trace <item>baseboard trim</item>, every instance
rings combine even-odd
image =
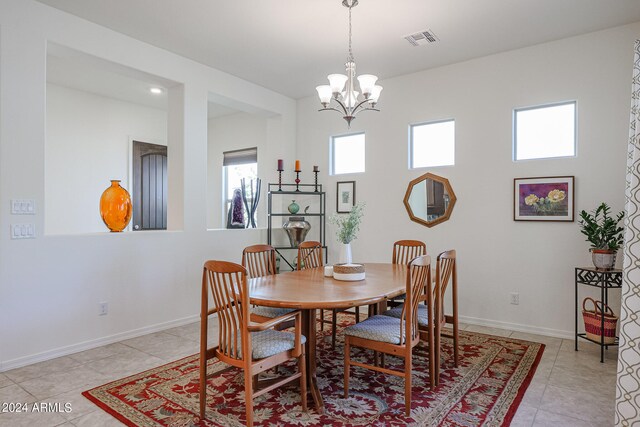
[[[0,362],[0,372],[4,372],[10,370],[64,356],[114,343],[128,339],[134,338],[151,333],[158,332],[198,321],[200,317],[199,315],[193,315],[187,317],[144,327],[93,340],[91,340],[47,351],[2,362]]]
[[[574,331],[569,331],[547,328],[507,322],[463,316],[459,316],[459,321],[467,324],[490,327],[527,333],[565,339],[575,339]]]

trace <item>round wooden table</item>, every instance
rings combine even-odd
[[[250,303],[264,306],[300,309],[303,314],[303,332],[307,339],[306,345],[307,363],[307,383],[319,413],[324,412],[324,404],[317,385],[316,370],[316,309],[340,309],[375,304],[386,305],[386,300],[405,293],[406,289],[406,273],[408,268],[404,265],[367,263],[365,267],[366,276],[365,280],[352,282],[340,281],[324,276],[324,267],[283,273],[249,280]]]

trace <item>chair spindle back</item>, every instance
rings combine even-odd
[[[456,273],[456,250],[450,250],[441,253],[437,256],[436,267],[436,283],[434,290],[436,305],[436,311],[438,312],[441,323],[444,319],[444,299],[445,293],[450,282],[457,280]]]
[[[322,244],[317,241],[304,241],[298,246],[297,269],[300,270],[321,267],[324,265],[323,260]]]
[[[247,273],[245,268],[237,264],[224,261],[207,261],[204,266],[203,277],[203,288],[209,286],[214,307],[212,312],[217,312],[219,321],[219,351],[228,357],[241,360],[247,353],[248,344],[244,336],[247,330],[249,314],[248,309],[248,295],[246,277]],[[239,354],[242,349],[242,356]]]
[[[415,258],[426,254],[426,244],[420,241],[414,240],[400,240],[395,242],[393,247],[392,262],[394,264],[402,264],[407,265]]]
[[[248,273],[249,277],[253,278],[266,276],[276,274],[276,266],[275,249],[269,245],[259,244],[247,247],[243,250],[242,261],[242,266],[245,267]]]
[[[431,294],[429,291],[431,287],[431,257],[428,255],[423,255],[413,259],[409,264],[407,273],[406,292],[406,301],[402,308],[401,317],[400,336],[403,337],[403,323],[408,331],[405,337],[405,343],[418,339],[419,334],[418,325],[418,308],[420,301],[424,301],[424,293],[427,288],[427,299],[429,299]],[[427,301],[430,308],[431,306],[431,301]]]

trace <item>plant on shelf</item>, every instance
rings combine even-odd
[[[343,215],[335,214],[329,217],[329,222],[337,226],[336,233],[338,241],[342,244],[341,247],[339,259],[339,263],[344,264],[349,264],[352,262],[350,242],[357,238],[357,234],[361,224],[364,212],[365,203],[359,201],[347,215]]]
[[[600,270],[611,270],[615,264],[616,253],[622,244],[624,239],[624,227],[618,226],[624,217],[624,211],[619,212],[615,217],[610,216],[611,208],[604,202],[590,213],[584,210],[581,211],[579,224],[581,228],[581,232],[588,238],[585,240],[591,243],[592,260],[596,268]]]

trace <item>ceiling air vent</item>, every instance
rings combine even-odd
[[[412,46],[417,46],[430,44],[439,41],[438,37],[430,30],[425,30],[420,32],[409,35],[404,37]]]

